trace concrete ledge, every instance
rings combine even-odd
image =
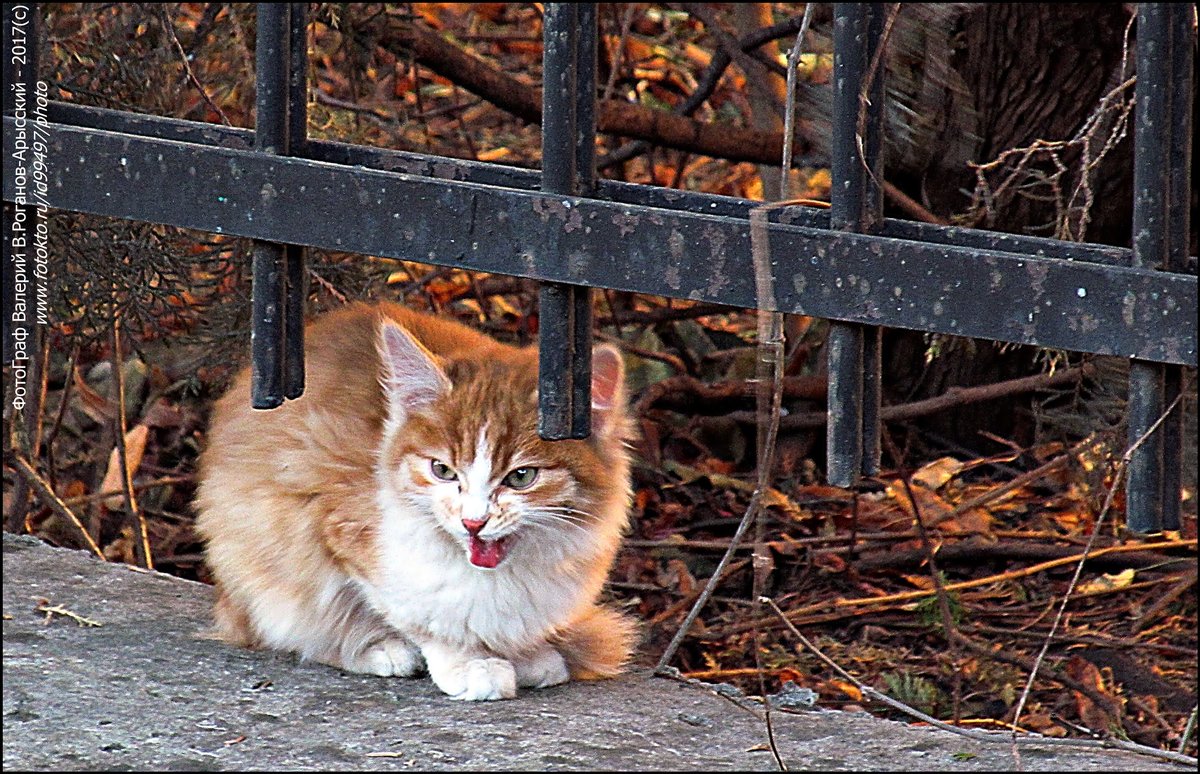
[[[516,701],[468,704],[448,700],[428,681],[356,676],[282,655],[238,650],[198,636],[207,624],[211,592],[206,586],[93,559],[84,553],[49,547],[34,538],[3,535],[3,769],[344,770],[448,769],[685,770],[752,770],[776,768],[769,752],[755,750],[766,740],[762,722],[707,690],[641,674],[614,681],[523,692]],[[978,743],[949,733],[853,714],[813,710],[799,715],[773,715],[777,743],[789,768],[825,770],[1015,770],[1007,744]],[[1087,771],[1182,770],[1154,759],[1117,752],[1028,747],[1021,754],[1023,769]],[[92,627],[37,611],[39,598],[103,625]]]

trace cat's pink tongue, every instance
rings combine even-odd
[[[490,541],[471,535],[469,546],[470,552],[469,561],[476,566],[486,568],[494,568],[505,558],[508,548],[508,537]]]

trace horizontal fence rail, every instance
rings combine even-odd
[[[304,157],[314,160],[441,179],[533,191],[538,190],[542,175],[536,170],[497,164],[320,140],[308,140]],[[884,236],[988,250],[1128,267],[1133,253],[1130,249],[1098,244],[1078,243],[953,226],[939,226],[904,220],[886,219],[878,233]],[[49,118],[59,124],[98,129],[197,144],[252,150],[255,138],[252,130],[57,102],[50,103]],[[707,214],[744,218],[760,203],[741,198],[601,179],[597,181],[596,199]],[[770,220],[812,228],[830,228],[829,210],[807,207],[790,207],[773,211]],[[1182,269],[1196,273],[1196,260],[1193,255]]]
[[[291,157],[268,156],[222,144],[232,133],[205,125],[141,120],[141,124],[209,140],[204,144],[52,123],[49,132],[53,165],[48,200],[52,207],[284,243],[383,256],[483,271],[753,308],[758,305],[752,280],[748,218],[722,197],[673,196],[644,192],[657,206],[538,193],[536,172],[526,190],[452,179],[484,166],[413,158],[411,154],[361,154],[392,168],[442,167],[444,178]],[[942,233],[943,242],[923,240],[941,229],[890,221],[878,236],[833,232],[819,227],[822,218],[796,212],[783,217],[811,225],[774,222],[770,228],[776,298],[763,300],[763,308],[832,319],[1196,366],[1197,281],[1194,275],[1114,265],[1122,251],[1077,244],[1066,256],[1107,258],[1104,263],[1035,256],[949,243],[959,236],[975,246],[989,241],[962,228]],[[1040,245],[1048,256],[1058,243],[1019,237],[995,240],[996,245]],[[638,186],[601,186],[600,195],[641,196]],[[13,152],[12,119],[5,116],[5,154]],[[502,181],[529,172],[497,170],[490,168]],[[334,144],[309,142],[313,157]],[[5,177],[4,198],[12,200],[11,178]]]

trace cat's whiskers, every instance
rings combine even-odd
[[[583,524],[587,521],[581,516],[567,512],[562,512],[538,508],[527,510],[526,514],[539,516],[571,523]]]
[[[591,512],[568,506],[540,506],[539,509],[576,516],[585,519],[593,519],[597,518],[595,514]]]
[[[588,524],[585,520],[568,514],[544,513],[535,514],[535,517],[540,519],[545,522],[552,522],[566,524],[580,528],[582,530],[586,531]]]
[[[585,534],[589,533],[587,527],[580,519],[566,515],[537,510],[529,510],[522,513],[522,518],[529,526],[549,529],[560,526],[570,526]]]

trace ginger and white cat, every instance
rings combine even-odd
[[[537,350],[510,347],[455,322],[385,303],[351,305],[318,319],[306,330],[306,394],[269,412],[249,407],[249,372],[243,371],[214,409],[200,471],[197,524],[218,589],[215,615],[220,636],[241,646],[279,649],[354,672],[408,677],[426,669],[437,687],[457,700],[513,698],[517,689],[617,675],[631,655],[635,626],[627,617],[596,602],[628,519],[630,496],[629,420],[619,352],[598,346],[593,357],[593,435],[589,440],[541,441],[536,430]]]

